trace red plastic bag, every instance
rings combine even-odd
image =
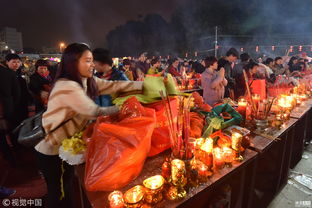
[[[87,145],[85,175],[85,186],[88,191],[110,191],[122,188],[137,177],[140,173],[143,167],[146,158],[150,150],[151,140],[151,136],[153,132],[156,121],[155,112],[153,109],[141,107],[145,111],[141,112],[141,116],[134,117],[130,116],[117,122],[113,119],[109,117],[99,117],[93,129],[91,139]]]
[[[148,156],[150,157],[158,154],[170,148],[171,146],[170,142],[169,129],[169,125],[165,110],[165,107],[161,101],[154,103],[144,106],[155,109],[156,113],[156,125],[154,131],[152,135],[151,145],[151,149]],[[178,111],[178,107],[177,109],[178,104],[177,99],[173,98],[175,99],[171,99],[170,103],[172,111],[173,117],[177,119]]]

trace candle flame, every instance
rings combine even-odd
[[[203,145],[202,143],[201,150],[202,150],[206,152],[207,152],[211,153],[213,150],[213,142],[212,138],[209,137],[209,139],[208,137],[204,143]]]
[[[143,183],[146,188],[153,189],[157,189],[161,187],[162,186],[163,186],[165,180],[164,179],[161,175],[157,175],[152,177],[151,177],[143,181]]]

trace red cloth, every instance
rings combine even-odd
[[[178,77],[176,76],[182,76],[177,70],[175,67],[171,66],[170,65],[168,72],[174,76]]]

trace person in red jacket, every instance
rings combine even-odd
[[[182,76],[180,72],[178,70],[179,62],[180,61],[176,58],[172,60],[172,64],[170,66],[168,70],[168,73],[172,74],[173,76],[178,77]]]

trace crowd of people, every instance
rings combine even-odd
[[[244,70],[249,80],[264,79],[268,85],[274,85],[278,76],[299,76],[303,73],[309,71],[311,59],[306,53],[291,57],[276,57],[253,60],[248,53],[240,53],[234,48],[229,49],[225,56],[218,59],[212,56],[199,60],[187,60],[178,58],[164,59],[157,57],[149,58],[147,53],[143,53],[136,59],[124,59],[116,66],[108,50],[100,48],[91,50],[86,44],[70,44],[65,50],[60,63],[51,64],[49,60],[41,59],[34,61],[23,61],[18,54],[8,54],[0,65],[0,147],[4,158],[14,167],[17,161],[12,152],[12,146],[18,146],[16,136],[12,132],[23,120],[29,117],[29,106],[35,106],[35,112],[45,111],[43,118],[43,125],[46,131],[49,131],[66,120],[71,115],[80,115],[73,120],[66,131],[48,135],[48,139],[42,141],[36,147],[39,169],[43,174],[48,186],[48,201],[49,207],[61,207],[59,198],[60,194],[59,184],[61,175],[61,161],[58,157],[58,148],[60,144],[60,138],[67,137],[86,123],[86,117],[91,118],[101,115],[109,115],[119,111],[112,103],[112,93],[119,91],[141,90],[143,81],[145,76],[166,76],[170,74],[177,79],[181,77],[201,77],[201,85],[205,102],[212,106],[227,96],[235,100],[246,92]],[[0,186],[0,198],[12,195],[16,191]],[[69,171],[68,182],[73,175],[73,168],[65,166],[66,170]],[[65,199],[61,203],[69,203]],[[121,81],[119,82],[106,82],[108,81]]]

